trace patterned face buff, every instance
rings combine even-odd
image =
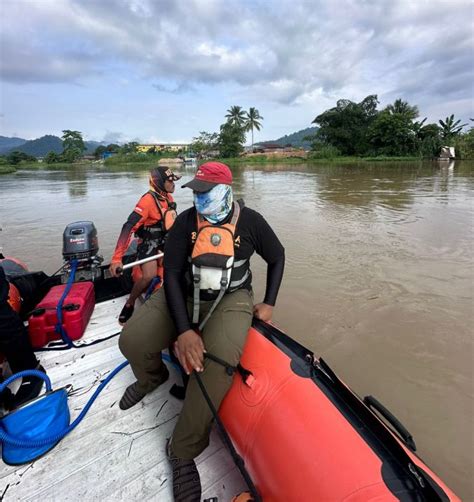
[[[214,224],[224,220],[229,214],[232,208],[233,198],[232,189],[230,185],[222,184],[218,184],[209,191],[204,193],[196,192],[193,193],[194,202],[197,212],[205,218],[209,222]]]

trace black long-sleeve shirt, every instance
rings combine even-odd
[[[192,233],[197,231],[197,216],[194,206],[179,215],[169,233],[164,252],[164,286],[169,309],[179,335],[192,327],[188,314],[186,304],[187,297],[191,292],[185,275],[189,268],[188,258],[191,254],[193,245],[192,240]],[[268,264],[267,273],[266,289],[264,303],[274,306],[276,300],[283,274],[285,258],[284,248],[268,223],[259,213],[247,207],[242,207],[234,236],[235,261],[250,259],[254,252],[261,256]],[[252,279],[251,273],[242,287],[250,290]],[[231,213],[225,222],[231,221]]]

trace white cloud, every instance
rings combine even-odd
[[[246,92],[284,105],[326,102],[337,97],[358,100],[374,92],[384,100],[399,97],[422,104],[443,100],[455,103],[472,98],[473,64],[472,4],[470,0],[433,0],[429,1],[395,0],[284,0],[248,2],[237,0],[43,0],[39,1],[7,0],[3,5],[2,63],[1,78],[17,84],[32,82],[87,82],[91,79],[117,74],[117,79],[124,79],[118,68],[132,68],[134,75],[147,80],[160,92],[176,93],[185,92],[202,84],[210,85],[229,83],[239,86]]]

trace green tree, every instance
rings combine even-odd
[[[397,114],[402,115],[411,120],[415,120],[419,115],[419,111],[417,105],[409,105],[409,103],[401,99],[397,99],[393,104],[388,105],[385,109],[388,113],[393,114]]]
[[[107,147],[103,145],[100,145],[95,149],[94,154],[95,158],[98,159],[102,158],[104,153],[107,151]]]
[[[209,133],[205,131],[200,131],[199,135],[192,140],[190,147],[191,151],[195,153],[198,159],[205,157],[208,153],[218,148],[219,136],[217,133]]]
[[[445,120],[438,120],[441,127],[441,136],[444,141],[448,142],[452,140],[461,133],[463,127],[468,124],[460,124],[461,120],[459,119],[455,121],[454,118],[454,113],[450,116],[445,118]]]
[[[378,102],[377,95],[370,95],[358,104],[346,99],[342,99],[337,101],[336,107],[330,109],[317,116],[313,121],[320,127],[316,134],[316,143],[322,143],[334,146],[344,155],[358,155],[366,153],[369,147],[367,136],[367,131],[373,121],[377,115],[377,106]]]
[[[465,133],[463,133],[458,136],[455,141],[456,155],[464,159],[474,159],[474,127],[472,127]]]
[[[259,113],[257,109],[251,106],[246,116],[245,123],[246,129],[251,131],[252,139],[252,149],[254,142],[254,129],[260,131],[262,126],[260,121],[264,119]]]
[[[109,152],[114,153],[118,153],[120,150],[120,145],[116,144],[108,144],[106,147],[106,151]]]
[[[413,126],[412,120],[408,114],[392,113],[386,109],[379,113],[370,126],[367,133],[368,140],[373,149],[373,153],[377,155],[399,156],[410,155],[414,154],[417,150],[417,141]]]
[[[83,153],[86,149],[82,136],[81,132],[77,131],[69,130],[63,130],[62,141],[63,146],[63,150],[62,154],[64,159],[68,162],[73,162],[82,156]]]
[[[37,161],[36,157],[32,156],[20,151],[16,150],[14,150],[7,155],[6,158],[9,164],[14,165],[18,165],[21,161],[35,162]]]
[[[440,128],[436,123],[431,123],[424,125],[418,129],[415,122],[415,133],[417,137],[419,144],[419,150],[420,156],[425,157],[434,157],[438,155],[441,147],[442,143],[440,132]]]
[[[245,126],[246,120],[246,113],[242,108],[241,106],[232,106],[228,111],[227,109],[227,114],[224,116],[226,117],[228,122],[235,124],[241,127]]]
[[[61,161],[61,155],[60,155],[53,151],[50,151],[44,158],[44,162],[48,164],[52,164],[57,163]]]
[[[137,148],[139,144],[138,142],[129,142],[120,147],[119,153],[122,154],[132,154],[137,152]]]
[[[418,139],[422,139],[423,135],[423,132],[424,124],[427,119],[426,117],[421,121],[417,121],[413,122],[413,130],[415,134],[415,135]]]
[[[221,125],[218,143],[220,156],[225,158],[238,157],[243,151],[243,145],[245,141],[245,128],[241,125],[237,123],[229,121]]]

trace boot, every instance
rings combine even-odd
[[[147,392],[140,390],[139,384],[138,380],[127,387],[119,403],[119,409],[126,410],[132,407],[138,403],[146,396]],[[157,384],[157,386],[165,382],[169,377],[169,372],[165,364],[163,362],[162,366]]]
[[[145,397],[147,393],[140,391],[139,386],[139,382],[137,381],[127,387],[119,403],[119,408],[122,410],[126,410],[132,407],[141,401]]]
[[[174,502],[200,502],[201,498],[201,485],[199,473],[194,460],[181,459],[175,456],[171,449],[171,442],[169,439],[166,448],[167,452],[167,456],[172,468],[173,486],[173,492]]]

